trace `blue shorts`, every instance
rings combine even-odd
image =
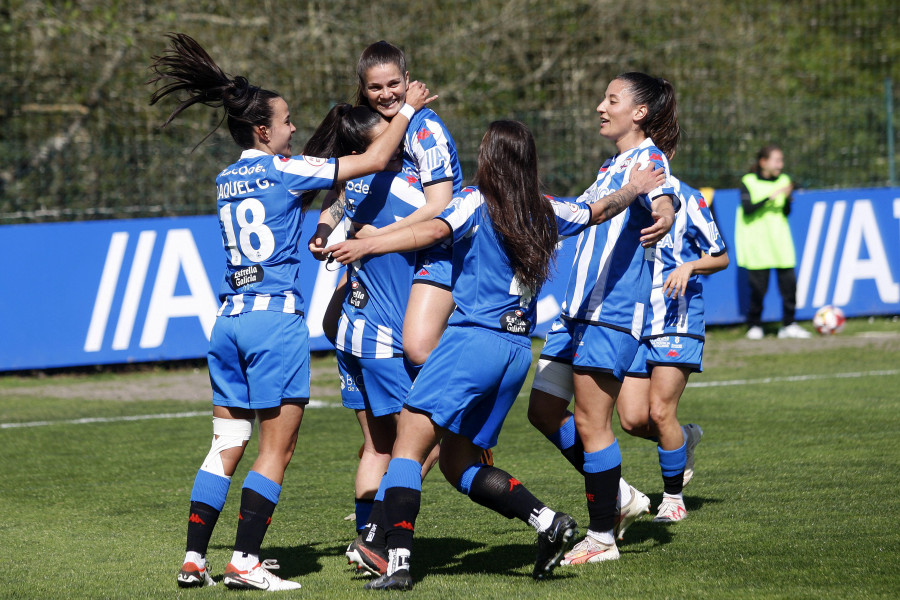
[[[573,322],[568,320],[564,320],[558,317],[552,324],[550,330],[546,333],[544,345],[541,351],[540,358],[570,364],[572,363],[573,350],[572,337]]]
[[[696,338],[676,336],[663,336],[642,341],[641,346],[626,375],[634,377],[647,377],[654,366],[672,366],[688,368],[692,372],[702,372],[702,357],[704,345],[704,341]]]
[[[284,402],[307,403],[310,395],[309,334],[303,315],[270,311],[250,311],[235,315],[217,317],[211,334],[208,355],[208,364],[214,405],[250,409],[262,409],[280,406]]]
[[[341,391],[342,403],[344,407],[356,410],[368,409],[377,417],[400,412],[412,385],[413,375],[407,368],[406,360],[402,356],[389,358],[359,358],[348,352],[336,350],[339,374],[341,378]]]
[[[435,424],[467,438],[479,447],[490,448],[496,445],[499,432],[506,417],[521,389],[529,370],[532,357],[530,339],[525,336],[514,336],[474,326],[449,326],[444,332],[436,349],[432,352],[415,381],[406,404],[409,409],[427,414]]]
[[[573,330],[574,351],[573,356],[573,370],[578,371],[599,372],[612,374],[619,381],[623,380],[640,346],[640,341],[634,338],[630,333],[604,326],[582,323],[575,323]]]
[[[448,290],[452,290],[452,247],[442,244],[438,244],[418,253],[413,283],[424,283]]]

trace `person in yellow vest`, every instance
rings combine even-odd
[[[747,318],[748,330],[746,335],[747,339],[762,339],[764,335],[761,318],[763,307],[763,299],[767,292],[771,269],[775,269],[783,310],[782,326],[778,332],[778,338],[808,338],[812,335],[795,322],[796,291],[795,252],[787,217],[791,208],[793,184],[789,176],[782,172],[784,163],[782,150],[773,144],[762,148],[758,153],[753,172],[744,175],[741,181],[741,202],[737,210],[735,241],[738,266],[746,270],[750,291],[750,298]]]

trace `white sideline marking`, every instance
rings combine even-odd
[[[893,370],[888,370],[812,375],[804,375],[773,377],[754,379],[746,379],[688,383],[686,387],[693,387],[697,388],[706,387],[715,387],[741,385],[760,384],[779,382],[795,382],[825,379],[858,378],[872,376],[887,376],[900,374],[900,370],[895,369]]]
[[[212,413],[209,409],[205,411],[199,411],[175,413],[166,413],[143,415],[112,417],[91,417],[75,419],[50,421],[42,421],[15,423],[0,423],[0,429],[36,427],[52,425],[107,423],[161,419],[171,419],[204,416],[212,417]],[[340,404],[311,401],[306,406],[314,408],[324,408],[341,406]]]

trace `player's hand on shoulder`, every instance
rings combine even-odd
[[[646,194],[655,189],[663,185],[665,181],[665,169],[661,167],[655,167],[654,163],[645,163],[636,169],[633,169],[630,176],[630,180],[636,187],[639,194]]]
[[[406,96],[406,103],[411,105],[414,109],[418,111],[426,105],[435,100],[439,96],[435,95],[429,96],[430,91],[423,82],[413,81],[408,85]]]

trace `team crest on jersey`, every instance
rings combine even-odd
[[[315,167],[319,167],[327,163],[328,159],[319,157],[304,156],[304,160],[310,165]]]
[[[348,304],[360,309],[368,305],[369,297],[364,285],[358,280],[353,280],[350,285],[350,292],[347,299]]]
[[[633,159],[633,157],[629,157],[618,167],[617,172],[622,172],[626,170],[630,165]]]
[[[263,280],[264,276],[264,271],[261,265],[252,265],[245,268],[238,270],[231,274],[230,279],[233,289],[237,290],[242,287],[257,283]]]
[[[524,318],[524,313],[520,308],[503,314],[500,319],[500,325],[502,330],[519,335],[527,335],[530,329],[530,324],[527,319]]]

